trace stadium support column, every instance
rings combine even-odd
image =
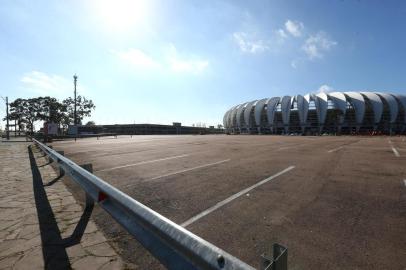
[[[320,125],[319,128],[319,134],[321,135],[323,131],[323,125]]]

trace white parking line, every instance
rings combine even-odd
[[[399,155],[398,149],[397,151],[396,148],[392,146],[391,145],[392,150],[396,157],[400,157],[400,153]]]
[[[339,150],[343,148],[345,146],[341,146],[327,151],[329,153],[331,153]]]
[[[265,179],[241,191],[229,197],[222,201],[207,209],[195,216],[186,221],[181,224],[182,227],[185,227],[191,224],[205,216],[225,205],[236,199],[241,196],[247,193],[253,189],[264,184],[273,179],[295,168],[295,166],[289,166],[289,167]]]
[[[396,148],[394,148],[393,146],[391,147],[393,152],[396,157],[400,157],[400,155],[398,151],[397,152]]]
[[[287,146],[281,147],[275,150],[275,151],[284,150],[285,150],[297,147],[298,146],[302,144],[291,144],[293,145],[289,145]]]
[[[406,179],[403,180],[405,186],[406,188]]]
[[[143,181],[149,181],[158,179],[174,175],[190,171],[207,167],[216,165],[230,161],[230,159],[225,159],[227,160],[223,160],[216,162],[203,165],[202,165],[195,167],[178,171],[171,173],[170,173],[163,175],[157,176]]]
[[[125,165],[109,168],[96,171],[95,172],[111,171],[112,170],[129,167],[135,166],[152,163],[173,159],[185,157],[189,156],[189,154],[185,154],[183,155],[173,156],[159,159],[144,161],[136,163]]]
[[[399,153],[393,145],[392,141],[389,139],[388,140],[388,141],[393,152],[396,157],[400,157],[400,154]]]

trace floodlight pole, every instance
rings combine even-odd
[[[74,125],[78,124],[77,123],[77,100],[76,102],[77,98],[77,93],[76,89],[77,81],[78,76],[75,73],[73,77],[74,79]]]
[[[8,141],[10,139],[9,134],[9,108],[8,110],[9,105],[8,101],[8,97],[6,97],[6,123],[7,121],[6,128],[6,136]]]

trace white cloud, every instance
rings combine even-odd
[[[176,48],[173,44],[170,44],[169,52],[167,56],[168,64],[170,69],[175,72],[184,72],[197,74],[201,73],[206,69],[207,69],[209,65],[209,61],[207,60],[203,60],[197,57],[193,56],[186,57],[179,54],[178,50]]]
[[[291,63],[291,67],[295,69],[297,69],[298,65],[296,60],[292,60]]]
[[[337,42],[330,39],[327,36],[324,32],[319,32],[315,35],[311,35],[306,39],[304,45],[303,43],[302,50],[307,54],[308,58],[312,60],[318,58],[323,58],[325,52],[329,51],[332,47],[337,45]]]
[[[59,75],[48,74],[43,72],[37,71],[32,71],[25,74],[20,80],[23,84],[23,89],[36,95],[49,96],[60,98],[65,98],[72,95],[73,89],[73,77],[71,81]],[[77,89],[83,91],[83,86],[82,88],[79,83]]]
[[[140,50],[136,49],[130,49],[126,51],[112,51],[112,53],[119,57],[122,60],[136,67],[141,68],[153,69],[161,67],[161,64],[157,62],[149,56],[144,52]]]
[[[174,58],[170,60],[170,66],[173,71],[178,72],[185,72],[200,73],[206,69],[209,65],[209,61],[205,61],[193,60],[195,61],[189,60],[181,60]]]
[[[288,38],[288,36],[285,31],[286,30],[280,29],[279,29],[275,31],[277,39],[277,41],[281,42],[286,41],[284,40]]]
[[[167,70],[178,73],[188,73],[199,74],[208,68],[209,64],[209,60],[202,59],[196,56],[189,56],[181,55],[173,44],[169,44],[169,49],[165,49],[158,61],[158,57],[154,58],[150,56],[141,50],[132,48],[125,51],[112,51],[113,54],[123,61],[128,63],[135,67],[150,70]]]
[[[286,33],[283,29],[278,29],[276,33],[277,33],[278,37],[280,37],[282,39],[286,39],[288,37]]]
[[[269,50],[269,46],[263,40],[259,39],[257,39],[251,35],[248,34],[244,32],[235,32],[233,35],[234,40],[237,44],[242,52],[247,53],[255,54],[257,53],[261,53],[266,51]]]
[[[332,87],[326,84],[324,84],[320,86],[318,90],[318,93],[327,93],[332,92],[335,90]]]
[[[292,36],[296,37],[300,37],[304,28],[304,24],[302,22],[296,21],[287,20],[285,23],[285,27],[286,31],[292,35]]]

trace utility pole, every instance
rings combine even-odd
[[[77,100],[76,102],[77,98],[77,93],[76,89],[77,81],[78,76],[75,73],[73,77],[74,79],[74,125],[78,124],[77,123]]]
[[[7,141],[8,140],[10,139],[9,134],[9,111],[8,107],[9,105],[8,101],[8,97],[6,97],[6,122],[7,120],[6,128],[7,132],[6,130]]]

